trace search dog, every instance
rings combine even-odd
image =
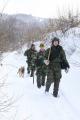
[[[19,77],[24,77],[25,70],[24,66],[21,66],[18,70],[17,74],[19,74]]]

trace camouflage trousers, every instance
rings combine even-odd
[[[27,63],[27,73],[30,73],[30,65],[31,64]]]
[[[31,63],[26,64],[28,65],[27,68],[27,72],[31,74],[30,76],[32,77],[34,73],[35,69],[35,65],[34,67]]]
[[[40,88],[42,84],[43,87],[45,84],[45,75],[42,75],[38,74],[37,77],[37,87]]]
[[[46,75],[45,71],[41,69],[37,69],[36,76],[37,74],[37,87],[40,88],[40,87],[45,85],[45,79]]]
[[[49,67],[47,74],[46,88],[46,89],[44,90],[48,92],[52,83],[54,83],[53,94],[56,94],[57,96],[58,92],[59,86],[61,75],[61,70],[57,70],[51,69]]]

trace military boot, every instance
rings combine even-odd
[[[54,91],[56,90],[53,91],[53,96],[56,97],[58,96],[58,90]]]
[[[27,68],[27,72],[29,75],[30,71],[30,70],[31,69]]]
[[[34,73],[32,69],[30,77],[33,77],[33,73]]]
[[[30,70],[28,70],[27,73],[30,74]]]

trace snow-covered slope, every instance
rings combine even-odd
[[[43,87],[40,89],[37,88],[36,83],[36,74],[35,77],[35,81],[33,86],[33,78],[29,77],[26,70],[27,68],[26,59],[23,55],[23,52],[19,53],[15,52],[11,53],[5,53],[3,56],[3,60],[2,62],[3,66],[0,66],[0,81],[2,77],[3,78],[6,79],[7,86],[4,86],[3,92],[8,96],[13,98],[15,101],[8,113],[5,112],[4,115],[0,113],[0,116],[1,120],[29,120],[27,119],[32,120],[80,120],[80,67],[73,64],[76,55],[77,56],[79,55],[77,53],[73,53],[75,54],[69,58],[71,59],[69,59],[71,68],[70,67],[69,73],[66,74],[64,71],[62,71],[63,75],[60,85],[59,94],[58,98],[54,98],[52,95],[53,85],[51,86],[49,94],[45,94],[45,87]],[[20,66],[25,66],[25,73],[24,78],[20,78],[17,73],[17,71]],[[76,57],[76,61],[79,62],[79,57]],[[1,96],[1,92],[0,94]]]
[[[43,87],[40,89],[37,88],[36,81],[36,73],[35,76],[35,81],[33,86],[33,78],[29,77],[28,73],[27,75],[27,70],[26,57],[23,56],[26,44],[23,48],[22,51],[16,51],[9,53],[4,53],[1,59],[2,59],[2,65],[0,65],[0,118],[2,120],[49,120],[80,120],[80,46],[80,28],[73,28],[75,29],[70,29],[70,30],[66,32],[65,36],[59,31],[55,33],[51,33],[48,37],[47,35],[47,40],[45,40],[45,44],[46,48],[51,44],[50,37],[58,36],[60,39],[60,43],[64,48],[66,52],[68,60],[70,64],[70,69],[68,73],[66,75],[65,71],[62,71],[62,78],[60,84],[59,94],[58,98],[54,98],[51,93],[52,93],[53,89],[53,83],[50,89],[49,94],[45,94],[45,87]],[[18,74],[17,75],[18,68],[21,66],[25,66],[25,73],[24,78],[20,78]],[[35,43],[37,50],[39,50],[39,46],[40,42],[37,42]],[[1,108],[5,108],[5,112],[1,112],[2,109]],[[6,103],[8,104],[7,109],[6,108]],[[2,103],[4,103],[4,106],[2,106]],[[8,102],[5,100],[8,99]],[[12,103],[11,105],[9,104]]]
[[[45,43],[46,47],[49,47],[51,43],[51,38],[56,37],[58,37],[60,39],[60,43],[64,48],[66,52],[67,55],[70,56],[78,49],[79,52],[80,48],[80,28],[75,27],[77,28],[72,28],[68,30],[65,34],[65,35],[60,31],[54,32],[47,35],[45,39]]]

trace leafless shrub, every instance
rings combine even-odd
[[[28,42],[39,40],[41,40],[43,35],[47,32],[44,31],[46,31],[45,27],[43,26],[45,25],[41,26],[35,23],[26,23],[16,20],[16,18],[11,16],[4,20],[1,18],[0,21],[0,51],[6,51],[11,50],[9,51],[17,49],[21,47],[23,47],[21,46]]]
[[[59,21],[58,20],[57,25],[58,29],[62,31],[63,34],[68,30],[71,28],[77,27],[80,23],[79,14],[80,13],[76,12],[75,16],[71,10],[68,10],[68,14],[67,12],[66,15],[59,15],[59,19],[58,17]]]
[[[63,34],[68,30],[71,28],[72,28],[76,27],[80,25],[80,16],[79,12],[76,12],[75,16],[71,10],[67,10],[69,11],[64,14],[66,15],[60,15],[59,13],[58,18],[54,19],[50,19],[48,20],[47,29],[48,32],[56,32],[57,30],[61,30]]]

